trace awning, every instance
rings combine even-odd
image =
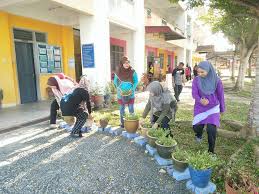
[[[148,33],[164,33],[165,37],[165,41],[174,40],[183,39],[187,38],[185,36],[173,30],[168,26],[145,26],[145,32]]]

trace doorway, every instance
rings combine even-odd
[[[75,62],[75,66],[76,80],[79,81],[81,76],[82,76],[82,71],[81,54],[81,47],[80,34],[80,30],[76,29],[73,29],[74,35],[74,52]]]

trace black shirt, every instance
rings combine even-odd
[[[82,111],[84,111],[83,107],[80,106],[81,101],[82,102],[86,102],[89,115],[91,112],[91,107],[89,94],[85,89],[81,88],[76,88],[73,92],[62,97],[60,104],[61,109],[63,117],[64,116],[76,116],[76,114]]]

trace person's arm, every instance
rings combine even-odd
[[[174,87],[175,82],[175,78],[176,70],[175,68],[172,73],[172,84]]]
[[[92,111],[91,110],[90,96],[88,92],[89,91],[87,91],[84,89],[82,89],[80,93],[81,93],[82,96],[82,100],[85,102],[86,106],[87,109],[89,114],[91,114]]]
[[[145,118],[146,118],[151,109],[151,103],[149,99],[148,102],[145,107],[143,114],[142,112],[142,117]]]
[[[156,123],[160,124],[164,118],[170,110],[170,104],[164,104],[162,108],[163,110],[159,116],[159,117],[156,122]]]
[[[134,72],[133,75],[133,90],[135,91],[137,87],[138,83],[138,77],[136,72]]]
[[[193,81],[192,86],[192,94],[193,100],[194,98],[196,102],[200,102],[201,98],[201,96],[199,94],[198,89],[197,80],[196,77]]]
[[[217,86],[216,92],[220,105],[220,111],[221,113],[225,112],[225,103],[224,92],[224,88],[221,80],[219,80]]]

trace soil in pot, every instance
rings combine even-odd
[[[137,129],[138,131],[139,125],[139,120],[124,120],[124,126],[127,132],[130,133],[136,133]]]
[[[171,159],[172,154],[173,152],[176,148],[177,144],[176,144],[172,146],[166,146],[159,144],[156,140],[155,144],[156,144],[157,151],[160,157],[167,159]]]
[[[189,168],[192,182],[195,186],[201,188],[205,188],[208,184],[210,180],[212,172],[212,169],[199,170],[193,169],[190,165]]]
[[[182,161],[180,161],[174,158],[173,154],[172,156],[173,163],[173,167],[176,171],[183,172],[187,169],[188,165],[188,162]]]

